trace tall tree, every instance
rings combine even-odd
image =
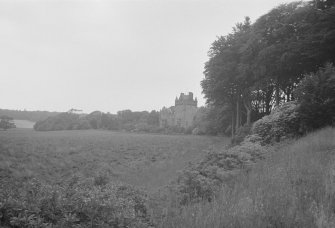
[[[246,41],[247,35],[250,29],[250,20],[247,16],[243,23],[238,23],[233,29],[232,33],[218,38],[212,45],[209,52],[209,60],[205,65],[205,72],[204,70],[205,77],[201,83],[204,93],[208,103],[213,105],[220,106],[228,105],[231,109],[231,118],[232,134],[234,134],[234,129],[239,127],[242,119],[241,110],[243,103],[243,99],[247,97],[245,92],[246,84],[249,74],[246,74],[246,69],[245,65],[241,64],[242,53],[241,50],[245,41]]]

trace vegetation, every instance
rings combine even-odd
[[[98,111],[93,112],[87,115],[81,115],[69,112],[59,114],[37,122],[34,127],[35,130],[40,131],[69,130],[92,129],[120,130],[130,131],[147,132],[158,132],[162,130],[159,127],[159,113],[155,111],[147,112],[148,111],[138,112],[133,112],[130,110],[123,110],[125,111],[120,111],[115,115],[109,113],[105,113]]]
[[[8,116],[4,116],[6,115],[0,117],[0,129],[2,129],[6,131],[6,130],[11,128],[15,128],[16,126],[13,121],[13,118]]]
[[[287,102],[281,106],[276,108],[268,115],[257,121],[253,124],[252,133],[257,135],[262,138],[263,142],[268,143],[272,141],[280,141],[281,138],[289,138],[301,135],[300,124],[301,119],[297,110],[298,106],[296,102]]]
[[[0,116],[3,115],[10,116],[14,119],[21,120],[28,120],[34,122],[40,121],[45,119],[51,116],[54,116],[60,113],[58,112],[39,111],[14,110],[2,109],[0,109]]]
[[[311,73],[306,75],[304,79],[298,84],[294,92],[296,98],[300,105],[297,111],[299,115],[301,122],[301,127],[304,132],[313,130],[321,128],[327,126],[334,125],[335,121],[335,115],[334,117],[335,109],[335,67],[331,64],[326,64],[325,67],[321,68],[315,73]]]
[[[17,129],[7,132],[0,132],[0,179],[12,177],[27,179],[34,178],[51,185],[65,182],[72,176],[80,176],[84,178],[93,178],[101,175],[106,176],[112,181],[119,181],[145,188],[149,191],[154,191],[168,183],[177,176],[177,172],[190,162],[194,162],[201,159],[204,155],[203,151],[210,147],[219,148],[228,143],[228,138],[199,136],[171,135],[137,134],[96,130],[87,130],[40,132],[27,129]]]
[[[239,23],[233,28],[233,32],[214,41],[209,51],[209,59],[205,66],[205,77],[201,83],[208,104],[212,107],[229,110],[224,119],[230,119],[230,123],[224,123],[220,126],[223,132],[230,125],[232,136],[242,124],[250,125],[254,121],[270,113],[274,106],[296,99],[293,92],[305,73],[314,72],[325,63],[335,61],[335,48],[334,41],[335,33],[334,20],[335,12],[334,1],[319,1],[299,1],[280,5],[258,19],[252,24],[248,16],[243,23]],[[332,96],[332,92],[328,93],[326,96]]]
[[[266,150],[266,159],[257,162],[251,169],[244,168],[229,181],[225,181],[210,202],[206,200],[184,206],[182,209],[170,206],[160,227],[239,227],[335,227],[334,202],[335,197],[334,186],[334,173],[335,129],[328,128],[311,134],[296,141],[287,146],[283,144],[280,149]],[[204,187],[209,187],[206,182],[202,182]],[[219,162],[222,158],[218,158],[214,164]]]
[[[249,18],[235,26],[232,33],[213,42],[205,68],[205,77],[201,84],[209,106],[200,109],[196,116],[194,134],[232,134],[233,145],[227,146],[227,140],[217,137],[132,134],[93,130],[83,131],[79,129],[100,129],[148,132],[159,132],[158,112],[133,112],[129,110],[120,111],[115,115],[97,111],[87,115],[78,115],[70,112],[58,114],[36,123],[34,127],[37,131],[75,130],[56,132],[43,132],[16,130],[0,133],[0,226],[11,227],[148,227],[152,225],[163,227],[335,227],[335,192],[334,173],[335,129],[329,127],[302,137],[306,133],[334,124],[335,102],[335,69],[332,64],[335,60],[335,1],[318,0],[306,2],[294,2],[278,6],[252,24]],[[144,188],[146,193],[126,184],[122,182]],[[171,128],[166,131],[183,132],[181,128]]]
[[[154,208],[149,207],[150,198],[146,192],[151,193],[155,192],[166,185],[178,175],[178,171],[191,162],[195,162],[201,159],[204,155],[203,151],[209,147],[220,148],[227,143],[229,139],[215,137],[136,134],[95,130],[42,132],[20,129],[12,131],[0,133],[0,198],[0,226],[19,227],[70,227],[101,227],[104,223],[105,227],[142,227],[147,227],[151,224],[149,218]],[[123,183],[130,183],[133,187]],[[139,191],[135,187],[144,189]]]
[[[39,227],[43,228],[52,227],[148,227],[149,223],[149,218],[146,203],[147,199],[145,194],[127,185],[116,183],[110,183],[100,182],[98,178],[84,181],[79,178],[74,178],[67,183],[60,186],[54,186],[42,183],[35,179],[31,179],[28,183],[10,179],[1,181],[0,204],[0,225],[11,227]]]

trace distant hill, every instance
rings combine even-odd
[[[39,111],[29,111],[23,110],[25,111],[17,110],[12,110],[4,109],[0,109],[0,116],[2,115],[6,115],[11,117],[16,120],[28,120],[34,122],[35,122],[47,119],[49,117],[55,116],[60,113],[58,112]]]

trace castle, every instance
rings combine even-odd
[[[192,127],[193,125],[194,118],[196,114],[197,110],[197,98],[193,99],[193,93],[189,92],[188,96],[183,93],[181,93],[179,97],[180,98],[176,97],[175,102],[175,106],[173,106],[169,108],[163,107],[161,111],[160,112],[160,127],[166,127],[175,126],[185,128]]]

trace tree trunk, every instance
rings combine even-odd
[[[236,107],[236,131],[240,126],[240,100],[241,99],[237,98]]]
[[[279,79],[277,76],[276,86],[275,97],[276,103],[276,107],[279,106],[280,102],[280,88],[279,83]]]
[[[243,104],[246,110],[246,125],[248,125],[248,127],[251,123],[251,115],[252,107],[251,100],[249,96],[245,94],[245,96],[243,98]]]
[[[251,123],[251,109],[250,105],[246,104],[243,106],[245,106],[247,113],[246,125],[248,125],[248,127]]]
[[[231,120],[232,120],[231,125],[231,133],[232,139],[235,135],[235,129],[234,131],[235,127],[235,123],[234,116],[235,118],[235,113],[232,107],[232,111]]]
[[[271,108],[270,104],[272,99],[273,93],[273,87],[271,86],[267,88],[265,96],[266,96],[265,99],[265,112],[267,115],[270,114]]]

